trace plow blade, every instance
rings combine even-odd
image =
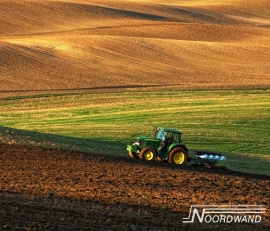
[[[193,161],[198,164],[211,164],[211,165],[215,164],[219,161],[223,161],[228,159],[225,156],[218,153],[202,151],[195,151],[195,153]]]

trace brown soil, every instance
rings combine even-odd
[[[270,198],[270,176],[246,174],[223,169],[211,169],[203,167],[196,167],[189,165],[184,167],[158,162],[146,162],[135,159],[119,157],[106,156],[35,147],[27,147],[1,144],[0,152],[0,230],[122,230],[270,230],[270,218],[269,207],[262,217],[262,222],[258,224],[244,224],[205,223],[183,224],[183,218],[188,216],[190,205],[231,205],[248,204],[269,206]]]

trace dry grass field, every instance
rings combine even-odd
[[[250,1],[246,0],[229,1],[213,0],[172,1],[158,0],[148,0],[140,1],[124,0],[114,1],[110,0],[50,1],[38,1],[0,0],[0,96],[20,91],[98,89],[136,87],[149,87],[191,89],[189,88],[265,87],[270,85],[269,64],[266,60],[270,60],[270,5],[267,0]]]
[[[34,112],[41,123],[51,118],[48,108],[41,109],[36,102],[50,100],[50,93],[74,92],[109,91],[125,91],[124,97],[128,90],[150,90],[166,89],[217,89],[262,88],[267,90],[270,86],[270,7],[269,0],[91,0],[0,0],[0,95],[3,111],[1,111],[1,130],[13,139],[21,117],[27,128]],[[150,163],[124,157],[32,146],[23,146],[16,143],[1,142],[0,147],[0,230],[22,230],[26,231],[43,230],[151,230],[155,231],[164,230],[270,230],[270,176],[239,172],[223,168],[213,169],[191,165],[179,166],[154,161]],[[252,224],[247,222],[226,224],[222,222],[184,224],[182,219],[188,217],[190,205],[266,205],[266,211],[259,224]],[[263,127],[260,135],[267,130],[267,99],[268,90],[265,91],[263,101],[252,105],[262,105],[256,115],[250,119],[248,115],[253,113],[248,110],[243,120],[240,114],[237,124],[244,124],[247,120],[253,127],[259,125]],[[91,107],[79,107],[72,111],[88,121]],[[52,115],[62,117],[57,108],[63,99],[59,96],[60,103],[49,105],[56,108]],[[228,105],[240,110],[245,107],[231,101]],[[48,109],[47,117],[44,121],[35,109],[45,113]],[[136,108],[137,100],[133,99],[130,109]],[[38,119],[33,121],[34,127],[31,132],[35,133]],[[214,105],[215,110],[209,110],[207,116],[216,112],[218,107]],[[30,132],[23,131],[31,142]],[[10,123],[11,129],[4,127],[5,123]],[[69,107],[64,113],[72,115]],[[22,101],[23,97],[30,97],[29,101]],[[58,122],[64,123],[65,118],[60,118]],[[45,134],[53,140],[56,136]],[[262,112],[264,116],[255,116]],[[81,127],[87,129],[82,122]],[[268,148],[266,142],[263,147]]]

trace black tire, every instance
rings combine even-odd
[[[154,159],[156,156],[156,152],[153,148],[149,147],[146,147],[142,149],[139,154],[139,159],[150,161]]]
[[[187,151],[185,148],[179,146],[174,148],[170,151],[169,155],[168,162],[171,163],[182,165],[185,165],[186,164],[188,160],[188,156]]]

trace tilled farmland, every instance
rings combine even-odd
[[[270,200],[270,176],[265,176],[236,172],[221,168],[213,169],[188,165],[184,167],[158,162],[146,162],[135,159],[109,156],[46,148],[0,144],[0,230],[7,230],[143,230],[270,230],[270,215],[268,207]],[[261,222],[255,224],[250,222],[234,223],[218,222],[200,223],[196,218],[194,223],[188,224],[183,223],[183,219],[189,216],[190,205],[266,205],[266,213],[262,215]]]

